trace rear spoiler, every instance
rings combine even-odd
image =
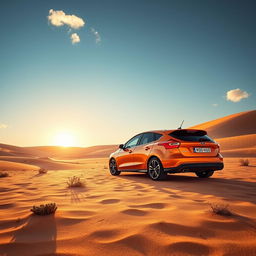
[[[203,130],[189,129],[179,129],[174,131],[168,134],[171,136],[173,135],[176,136],[202,136],[207,135],[207,132]]]

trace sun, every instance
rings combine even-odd
[[[72,133],[66,132],[61,132],[57,134],[56,135],[54,139],[54,144],[58,146],[69,147],[75,146],[75,137]]]

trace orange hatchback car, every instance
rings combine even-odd
[[[148,174],[151,179],[156,180],[162,180],[166,178],[168,173],[173,173],[194,172],[199,178],[207,178],[213,175],[214,171],[223,169],[223,158],[220,153],[220,149],[218,144],[208,136],[206,131],[202,130],[188,129],[177,129],[175,130],[160,130],[141,133],[135,136],[125,143],[120,145],[118,150],[110,155],[109,165],[110,173],[113,175],[118,175],[122,172],[143,172]]]

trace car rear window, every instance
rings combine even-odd
[[[205,131],[201,130],[177,130],[168,134],[170,135],[170,136],[177,139],[185,141],[198,142],[214,142],[207,134]]]

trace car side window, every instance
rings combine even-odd
[[[141,135],[138,135],[136,136],[131,139],[125,144],[125,148],[129,148],[134,147],[138,144],[139,138],[140,140]]]
[[[143,134],[141,139],[139,145],[147,144],[154,141],[158,140],[162,135],[160,134],[155,133],[151,132],[147,133],[145,133]]]
[[[142,136],[142,137],[139,144],[141,145],[149,143],[153,141],[154,141],[154,134],[152,133],[144,133]]]
[[[155,141],[159,139],[161,136],[162,138],[162,134],[156,133],[154,133],[155,139]]]

